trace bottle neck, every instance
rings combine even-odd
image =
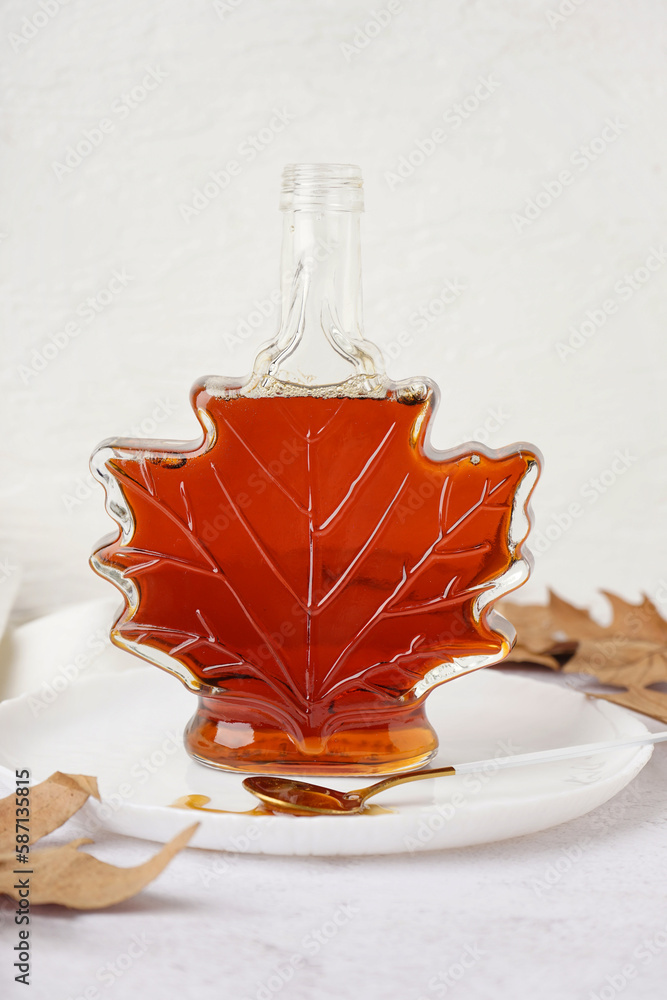
[[[318,387],[333,389],[345,383],[345,394],[365,394],[384,385],[383,366],[378,348],[364,339],[362,313],[360,226],[363,197],[359,169],[348,165],[305,164],[288,166],[284,171],[281,206],[284,215],[281,272],[282,301],[280,327],[276,339],[257,355],[254,376],[266,390],[272,383],[281,383],[287,392],[316,391]]]
[[[360,235],[360,211],[293,211],[284,214],[281,268],[282,307],[278,342],[285,347],[275,360],[272,374],[281,380],[301,384],[322,384],[342,381],[354,374],[359,356],[359,347],[354,343],[363,340]]]
[[[287,326],[295,288],[306,282],[306,304],[310,314],[325,302],[329,303],[332,312],[339,317],[343,329],[358,337],[363,337],[361,274],[360,224],[361,212],[326,211],[316,212],[293,211],[284,213],[281,264],[282,313],[281,328]]]

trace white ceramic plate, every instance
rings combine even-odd
[[[170,808],[170,804],[187,793],[210,796],[209,808],[250,811],[257,803],[241,786],[242,775],[213,770],[192,761],[183,750],[181,733],[194,709],[194,697],[170,676],[151,667],[89,677],[70,685],[36,719],[29,694],[0,704],[0,766],[4,769],[30,767],[34,784],[56,770],[97,775],[103,803],[90,802],[97,821],[112,831],[164,842],[195,819],[201,823],[192,843],[195,847],[255,853],[295,855],[345,855],[404,852],[467,846],[532,833],[578,817],[607,801],[630,782],[651,757],[652,746],[616,751],[587,758],[485,773],[421,781],[387,791],[373,801],[390,812],[356,816],[306,817],[227,814]],[[462,677],[437,689],[429,698],[429,716],[439,735],[441,748],[433,766],[642,734],[647,727],[621,708],[554,685],[486,669]],[[371,783],[372,778],[314,779],[345,790]]]

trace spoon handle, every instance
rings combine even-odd
[[[366,788],[359,789],[354,792],[347,793],[347,797],[364,799],[390,788],[405,783],[431,778],[456,774],[457,770],[453,765],[443,767],[402,772],[388,777]]]

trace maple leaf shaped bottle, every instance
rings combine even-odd
[[[363,199],[360,169],[349,165],[303,164],[285,168],[281,200],[284,217],[281,321],[276,339],[259,354],[249,379],[207,377],[193,386],[192,404],[203,433],[198,441],[182,443],[130,440],[105,441],[92,456],[92,470],[106,488],[108,512],[121,529],[92,556],[93,568],[122,591],[126,606],[110,632],[115,644],[172,673],[199,696],[198,709],[184,732],[187,751],[196,759],[217,768],[284,773],[378,773],[420,766],[434,754],[438,740],[424,713],[427,694],[437,685],[501,660],[511,648],[515,632],[493,607],[494,601],[526,580],[530,567],[522,547],[530,525],[526,506],[540,469],[536,451],[520,444],[497,452],[476,444],[440,453],[429,447],[428,426],[439,394],[428,378],[395,383],[385,376],[379,352],[362,334],[359,232]]]

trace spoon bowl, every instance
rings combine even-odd
[[[358,792],[346,793],[325,787],[297,780],[260,775],[245,779],[243,783],[244,787],[263,802],[269,809],[302,814],[307,813],[323,815],[329,815],[345,813],[358,813],[364,806]]]

